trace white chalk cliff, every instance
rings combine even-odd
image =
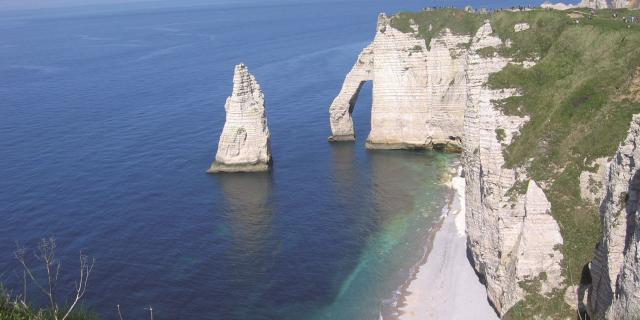
[[[634,115],[626,140],[620,145],[616,154],[608,167],[608,173],[604,182],[605,189],[604,196],[600,208],[600,212],[603,229],[603,237],[596,250],[596,256],[591,264],[592,286],[589,296],[589,308],[592,315],[595,319],[637,319],[640,315],[640,216],[638,212],[640,201],[640,115]]]
[[[332,140],[354,140],[351,112],[361,85],[366,81],[373,80],[373,102],[371,118],[371,132],[366,142],[369,148],[432,148],[440,146],[461,147],[466,186],[466,226],[469,246],[475,270],[485,279],[488,297],[501,316],[526,295],[520,284],[539,280],[544,294],[562,286],[561,263],[563,257],[559,249],[563,242],[558,224],[551,215],[551,206],[540,184],[528,178],[525,170],[504,168],[503,148],[508,145],[528,118],[505,116],[493,102],[518,94],[517,90],[491,90],[485,86],[489,75],[506,67],[511,61],[496,54],[489,56],[478,53],[480,49],[505,45],[494,33],[488,21],[479,29],[474,37],[454,34],[446,29],[432,39],[428,47],[415,33],[404,33],[392,27],[389,18],[381,14],[375,39],[360,55],[357,62],[347,76],[341,91],[330,107]],[[530,27],[525,24],[516,24],[513,31],[524,32]],[[523,184],[524,193],[513,192]],[[504,136],[496,137],[499,130]]]
[[[469,42],[469,36],[454,35],[447,30],[439,37],[432,39],[429,51],[424,40],[411,33],[404,33],[390,26],[391,19],[382,14],[378,18],[377,32],[373,42],[362,51],[353,67],[346,77],[340,93],[334,100],[330,108],[330,121],[332,132],[331,141],[347,141],[355,139],[353,123],[351,115],[360,89],[366,81],[373,81],[373,90],[371,118],[371,131],[367,139],[367,147],[372,148],[406,148],[459,147],[463,129],[463,118],[466,99],[466,81],[464,67],[464,49],[461,45]]]
[[[640,1],[636,0],[583,0],[576,4],[568,4],[560,2],[557,3],[545,2],[541,5],[542,8],[546,8],[560,10],[565,10],[577,8],[607,9],[622,9],[626,8],[631,9],[636,9],[640,8]]]
[[[233,80],[233,93],[228,97],[225,105],[226,117],[225,125],[221,134],[215,160],[207,172],[211,173],[220,172],[241,172],[264,171],[269,170],[271,161],[270,135],[267,123],[264,96],[262,91],[254,76],[250,73],[244,64],[236,65]]]
[[[517,94],[516,90],[492,90],[484,86],[490,74],[499,71],[509,63],[508,59],[499,56],[483,57],[475,51],[488,47],[496,47],[502,44],[501,40],[493,35],[490,23],[485,23],[475,36],[468,56],[467,77],[468,102],[464,122],[463,152],[462,156],[466,182],[466,219],[469,248],[472,254],[475,270],[485,278],[488,297],[501,316],[526,295],[520,286],[521,282],[540,280],[545,294],[562,284],[561,265],[562,255],[558,248],[563,242],[558,225],[550,214],[551,206],[540,186],[534,180],[528,180],[526,173],[504,167],[503,149],[528,119],[503,115],[492,102]],[[526,184],[526,194],[512,191],[516,184]],[[503,130],[504,138],[498,141],[497,130]]]

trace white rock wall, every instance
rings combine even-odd
[[[267,123],[264,96],[262,91],[254,76],[250,73],[244,64],[236,65],[233,80],[233,90],[231,96],[227,98],[225,106],[226,114],[226,121],[219,142],[215,160],[207,172],[211,173],[220,172],[234,172],[267,171],[271,162],[270,135]]]
[[[603,228],[603,238],[596,251],[596,257],[591,264],[592,284],[592,289],[589,296],[589,308],[595,319],[637,319],[640,315],[640,224],[638,212],[638,205],[640,201],[640,173],[639,169],[640,159],[640,115],[635,115],[632,121],[627,138],[620,146],[608,169],[608,174],[605,181],[605,195],[600,207],[600,211]]]
[[[503,147],[511,143],[513,136],[528,119],[508,116],[501,113],[493,104],[493,100],[499,100],[517,94],[516,90],[492,90],[484,86],[490,74],[499,71],[509,63],[508,59],[497,56],[484,58],[474,51],[490,46],[495,47],[502,44],[500,39],[493,35],[490,24],[486,23],[478,32],[474,38],[468,58],[467,77],[468,102],[465,117],[463,144],[463,162],[467,187],[466,204],[466,219],[469,247],[473,257],[474,267],[485,279],[489,298],[501,316],[525,295],[519,285],[521,281],[532,280],[544,273],[546,280],[541,281],[543,290],[548,292],[562,284],[560,263],[563,255],[556,248],[563,243],[558,226],[550,214],[551,207],[543,191],[535,181],[529,181],[524,195],[507,193],[519,181],[527,181],[526,173],[504,168]],[[504,130],[505,141],[498,141],[496,129]]]
[[[514,27],[514,32],[520,32],[525,31],[530,29],[530,25],[527,23],[517,23]]]
[[[583,0],[576,6],[580,7],[584,7],[596,9],[602,9],[608,8],[612,7],[610,1],[604,0]]]
[[[547,8],[559,10],[566,10],[570,9],[579,8],[606,9],[624,9],[622,8],[636,9],[640,8],[640,1],[636,0],[583,0],[576,4],[568,4],[560,2],[558,3],[545,2],[540,6],[543,8]]]

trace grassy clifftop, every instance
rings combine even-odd
[[[564,240],[563,254],[567,280],[575,284],[579,281],[582,268],[592,259],[595,245],[601,237],[601,228],[597,207],[582,200],[580,196],[579,176],[582,171],[595,170],[592,164],[596,158],[613,156],[619,144],[625,138],[633,114],[640,112],[640,97],[634,93],[634,79],[640,79],[640,25],[629,28],[621,21],[612,20],[610,12],[600,11],[592,20],[580,19],[580,23],[560,24],[560,19],[550,21],[541,28],[538,23],[532,23],[532,32],[523,32],[512,38],[514,51],[521,47],[528,51],[527,38],[533,37],[541,39],[540,50],[530,50],[529,54],[538,54],[540,62],[529,70],[513,64],[490,78],[489,85],[494,88],[520,88],[522,96],[509,98],[498,103],[506,114],[527,114],[531,119],[523,128],[519,137],[505,150],[506,164],[511,167],[526,167],[531,177],[538,181],[545,181],[547,194],[552,205],[552,213],[559,223]],[[528,21],[536,14],[513,14],[509,19],[497,14],[496,20],[509,20],[516,18]],[[523,316],[533,313],[539,306],[518,305]],[[547,35],[530,36],[533,32],[541,33],[550,24],[554,26]]]
[[[419,35],[428,41],[446,27],[456,33],[473,34],[482,21],[489,19],[496,34],[505,42],[509,39],[511,44],[483,54],[499,54],[517,61],[534,60],[539,63],[528,69],[514,63],[490,77],[488,85],[493,89],[518,88],[523,95],[494,102],[507,114],[526,116],[531,118],[505,152],[507,167],[526,167],[532,179],[543,183],[552,208],[552,214],[559,223],[564,240],[563,252],[565,276],[570,285],[580,282],[582,268],[592,259],[595,245],[602,236],[597,207],[580,199],[579,176],[582,171],[596,171],[593,162],[597,158],[613,156],[619,144],[625,138],[633,114],[640,113],[640,24],[628,25],[620,17],[640,14],[636,11],[617,10],[618,18],[613,17],[611,10],[600,10],[590,19],[590,10],[583,9],[566,12],[541,10],[518,12],[504,11],[492,14],[474,14],[453,10],[436,10],[410,14],[404,13],[394,16],[391,24],[404,32],[412,22],[419,25]],[[528,318],[542,314],[555,319],[569,314],[560,293],[550,297],[544,297],[531,290],[531,294],[508,313],[507,318]],[[514,32],[514,24],[527,22],[532,28],[522,32]]]
[[[415,13],[409,12],[402,12],[392,17],[391,24],[392,27],[406,33],[415,32],[411,25],[418,26],[418,35],[424,39],[427,47],[428,48],[432,38],[436,36],[446,28],[450,29],[453,33],[473,35],[482,25],[487,16],[467,12],[455,9],[439,9],[441,10],[424,11]]]

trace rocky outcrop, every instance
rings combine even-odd
[[[576,6],[579,7],[585,7],[589,8],[598,9],[615,8],[610,2],[612,1],[602,0],[583,0]]]
[[[271,162],[270,135],[267,123],[264,98],[262,91],[254,76],[250,73],[244,64],[236,65],[233,81],[233,90],[231,96],[227,98],[225,106],[226,114],[226,121],[219,142],[215,160],[207,172],[211,173],[222,172],[241,172],[264,171],[269,170]]]
[[[592,167],[594,167],[594,171],[586,171],[582,172],[579,178],[580,184],[581,198],[589,202],[594,205],[599,205],[603,198],[604,194],[604,190],[603,185],[606,178],[607,172],[609,165],[607,157],[603,158],[600,158],[593,162]]]
[[[355,140],[353,123],[351,115],[360,89],[366,81],[373,81],[373,101],[371,115],[371,131],[366,142],[369,148],[409,148],[460,147],[463,128],[463,117],[466,100],[465,56],[466,50],[463,45],[469,42],[470,36],[455,35],[448,30],[431,40],[428,49],[424,39],[417,37],[417,31],[406,33],[391,27],[391,19],[381,13],[378,20],[377,32],[373,42],[362,51],[352,69],[346,77],[339,95],[334,100],[330,108],[330,119],[332,134],[330,141]]]
[[[551,207],[543,191],[536,182],[527,178],[526,172],[504,168],[503,146],[510,144],[514,135],[528,119],[504,115],[494,106],[494,102],[516,94],[517,90],[492,90],[484,86],[490,74],[499,71],[509,63],[508,59],[498,56],[484,57],[476,52],[482,48],[496,47],[502,44],[501,40],[492,34],[492,28],[488,22],[475,35],[468,57],[467,76],[467,91],[468,99],[464,122],[463,156],[466,184],[466,217],[468,244],[476,271],[485,278],[488,296],[501,316],[526,295],[520,284],[529,281],[540,281],[545,294],[563,283],[560,266],[562,255],[558,248],[563,242],[558,225],[550,214]],[[498,132],[502,133],[499,141]]]
[[[520,32],[525,31],[530,29],[530,25],[527,23],[518,23],[514,25],[514,32]]]
[[[592,287],[589,297],[589,307],[593,317],[597,319],[635,319],[640,316],[640,219],[638,212],[638,206],[640,202],[640,147],[640,115],[635,115],[632,121],[627,138],[620,146],[608,169],[608,174],[605,181],[605,193],[600,208],[600,212],[603,229],[603,237],[596,250],[596,256],[591,264]]]
[[[555,3],[554,3],[546,1],[542,3],[540,7],[546,9],[562,10],[566,10],[570,9],[575,8],[575,5],[571,4],[566,4],[561,2]]]
[[[584,0],[580,3],[591,3],[595,2],[601,5],[599,8],[623,9],[625,8],[632,9],[636,9],[640,8],[640,1],[636,0],[607,0],[609,1],[601,0]],[[606,4],[606,6],[602,5]]]
[[[546,8],[560,10],[565,10],[577,8],[607,9],[622,9],[626,8],[631,9],[636,9],[640,8],[640,1],[636,0],[583,0],[577,4],[566,4],[561,2],[557,3],[545,2],[541,5],[542,8]]]

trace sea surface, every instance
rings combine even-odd
[[[374,37],[377,13],[419,9],[427,4],[422,1],[280,1],[175,2],[0,12],[0,282],[22,295],[22,272],[13,255],[17,242],[34,250],[41,237],[57,238],[57,255],[61,262],[60,299],[72,289],[80,250],[96,259],[84,305],[108,319],[115,319],[117,304],[127,319],[146,319],[151,306],[155,319],[375,319],[397,300],[398,290],[425,253],[429,231],[440,218],[448,190],[442,181],[457,156],[425,151],[368,151],[363,146],[370,127],[371,84],[364,87],[354,112],[358,142],[329,144],[328,108],[361,49]],[[212,161],[225,118],[224,103],[231,90],[234,64],[245,62],[264,90],[274,158],[273,172],[265,174],[204,174]],[[37,305],[44,301],[33,284],[28,285],[28,300]]]

